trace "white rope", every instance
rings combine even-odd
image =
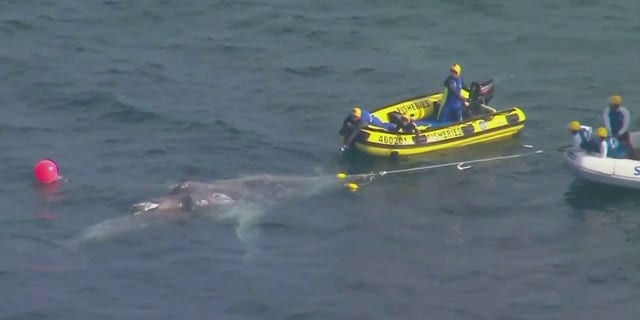
[[[537,150],[537,151],[506,156],[502,156],[487,158],[465,161],[448,163],[426,166],[412,168],[393,170],[385,171],[381,171],[377,173],[372,172],[367,174],[348,175],[349,178],[359,178],[368,179],[367,183],[371,181],[376,175],[383,176],[388,174],[401,173],[439,168],[451,166],[456,166],[458,170],[465,170],[471,167],[469,164],[493,161],[506,159],[510,159],[523,157],[542,153],[544,150]]]

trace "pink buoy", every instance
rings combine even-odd
[[[40,182],[45,184],[49,184],[54,182],[60,179],[59,168],[55,161],[48,159],[42,159],[35,165],[34,170],[34,175],[36,179]]]

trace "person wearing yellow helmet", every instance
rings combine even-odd
[[[582,125],[577,121],[572,121],[568,127],[569,131],[573,137],[573,148],[578,149],[588,149],[587,145],[591,140],[592,128],[588,126]]]
[[[604,126],[612,136],[625,143],[630,143],[628,131],[630,122],[630,115],[629,110],[622,106],[622,99],[620,95],[611,95],[608,100],[608,107],[603,110],[603,120]]]
[[[606,139],[608,137],[608,133],[607,129],[603,127],[599,127],[596,132],[598,137],[601,139]]]
[[[608,107],[603,110],[603,120],[604,126],[612,136],[624,144],[629,154],[633,158],[635,159],[633,147],[631,143],[629,134],[630,114],[627,108],[622,105],[622,97],[616,94],[609,97],[608,100]]]
[[[344,138],[339,153],[341,154],[348,149],[360,130],[370,125],[372,125],[387,129],[390,127],[390,124],[384,122],[374,115],[356,105],[345,119],[344,119],[342,127],[339,132]]]
[[[392,132],[397,132],[402,131],[406,133],[415,133],[418,137],[420,133],[418,126],[409,114],[401,114],[397,112],[391,112],[389,115],[390,122],[392,125],[388,130]]]
[[[469,104],[466,99],[462,95],[462,89],[464,86],[462,75],[462,67],[458,64],[452,64],[450,68],[450,75],[445,79],[444,84],[443,98],[441,104],[437,117],[437,120],[443,122],[458,122],[462,121],[462,106],[468,106]]]
[[[619,140],[614,137],[609,135],[607,130],[604,126],[597,129],[596,133],[600,141],[599,148],[599,154],[601,158],[611,157],[612,158],[623,159],[627,157],[627,149],[625,145],[621,144]]]

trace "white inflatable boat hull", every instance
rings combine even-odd
[[[597,155],[591,154],[583,150],[570,149],[564,152],[564,160],[576,175],[582,178],[593,182],[611,185],[628,188],[640,189],[640,161],[625,159],[601,158]]]
[[[640,189],[640,161],[627,159],[602,158],[596,154],[591,154],[583,150],[569,149],[564,152],[564,160],[576,175],[586,180],[598,183],[634,189]],[[637,156],[640,150],[636,149],[640,144],[640,131],[630,133],[630,138],[631,144],[635,150]]]

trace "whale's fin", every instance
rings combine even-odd
[[[141,202],[133,205],[132,204],[131,211],[133,211],[133,215],[138,215],[158,208],[159,206],[160,205],[156,202],[149,201],[145,202]]]
[[[259,246],[261,238],[261,234],[259,226],[261,218],[265,213],[268,207],[264,205],[259,205],[254,203],[242,202],[238,202],[233,205],[222,212],[209,212],[204,214],[220,222],[225,222],[233,224],[235,229],[235,233],[237,238],[246,250],[246,257],[251,257],[259,253]]]
[[[105,220],[101,222],[85,228],[83,232],[69,242],[69,244],[75,247],[83,244],[87,244],[92,242],[105,240],[122,235],[122,234],[146,228],[155,220],[149,219],[144,215],[128,215]]]

